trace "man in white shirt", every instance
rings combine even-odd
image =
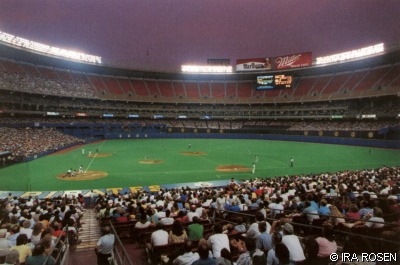
[[[165,215],[166,213],[166,217],[161,219],[159,222],[160,224],[164,226],[168,225],[172,225],[174,222],[174,218],[170,217],[170,210],[166,210]]]
[[[256,215],[256,222],[253,223],[249,228],[246,234],[246,236],[255,240],[256,239],[260,236],[261,233],[260,232],[258,227],[260,222],[264,221],[264,217],[262,213],[261,212],[257,212]],[[271,228],[271,226],[267,221],[266,223],[267,227],[266,229],[267,233],[269,233]]]
[[[285,244],[288,249],[290,253],[290,260],[294,261],[295,262],[300,262],[306,259],[299,239],[296,235],[293,235],[294,230],[292,225],[288,223],[286,223],[282,228],[283,234],[284,234],[282,238],[282,243]]]
[[[214,224],[214,234],[208,238],[207,242],[210,247],[211,247],[214,259],[215,258],[219,258],[221,255],[221,251],[224,247],[225,248],[230,251],[230,247],[229,240],[228,236],[225,234],[223,234],[223,230],[222,225],[218,224]]]
[[[268,205],[268,206],[271,211],[271,217],[274,218],[275,218],[276,214],[280,214],[284,213],[284,208],[282,204],[281,205],[282,199],[281,197],[277,197],[275,201],[275,202],[272,203]]]
[[[167,245],[169,237],[168,232],[162,229],[162,226],[159,222],[156,227],[158,229],[152,233],[151,236],[151,242],[146,244],[146,251],[148,256],[148,260],[149,264],[152,264],[153,252],[153,248],[154,246],[158,246]]]
[[[113,248],[114,246],[115,238],[114,234],[111,234],[111,228],[108,226],[106,226],[102,229],[103,235],[98,241],[96,245],[97,263],[98,265],[102,265],[109,264],[108,259],[109,258],[111,257]]]
[[[193,222],[193,217],[196,216],[200,218],[200,216],[197,212],[196,210],[196,206],[192,205],[191,207],[191,211],[187,214],[188,220],[189,222]]]

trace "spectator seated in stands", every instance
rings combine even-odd
[[[163,227],[159,222],[156,226],[156,231],[154,231],[151,235],[150,243],[147,243],[146,246],[146,251],[148,255],[148,258],[151,258],[152,256],[153,251],[153,247],[158,246],[167,245],[169,236],[167,231],[163,230]]]
[[[275,249],[276,245],[281,243],[282,241],[282,236],[280,232],[273,232],[272,235],[272,245],[273,247],[268,251],[267,256],[267,265],[278,265],[279,263],[279,261],[275,254]]]
[[[196,211],[196,207],[197,206],[193,205],[190,207],[190,211],[188,214],[187,212],[188,222],[193,222],[194,215],[195,216],[196,216],[200,218],[200,214]]]
[[[217,258],[216,260],[216,264],[219,265],[234,265],[235,263],[233,261],[231,252],[225,248],[224,247],[221,251],[221,257]]]
[[[13,246],[12,242],[8,239],[6,238],[7,234],[7,229],[0,229],[0,251],[4,250],[8,250]]]
[[[193,252],[193,246],[192,241],[188,240],[185,242],[185,246],[184,249],[185,253],[179,256],[173,261],[173,265],[191,265],[192,263],[200,258],[199,254],[197,252]]]
[[[306,217],[309,223],[312,223],[314,219],[315,220],[320,218],[319,217],[318,211],[315,207],[311,205],[311,202],[307,200],[304,205],[305,208],[304,208],[302,212],[305,217]]]
[[[168,226],[173,224],[174,222],[174,218],[170,217],[171,212],[168,209],[165,211],[166,217],[163,218],[159,220],[159,224],[163,225],[164,226]]]
[[[28,241],[27,235],[25,234],[20,234],[17,238],[16,245],[11,248],[17,250],[19,254],[19,260],[20,264],[24,264],[27,258],[27,257],[32,256],[32,252],[30,247],[27,245]]]
[[[257,212],[256,215],[256,221],[253,223],[251,225],[248,230],[246,234],[246,236],[250,238],[257,239],[260,234],[259,227],[259,222],[260,224],[263,220],[264,222],[264,216],[261,212]],[[267,233],[269,233],[271,228],[270,224],[267,221],[266,223],[267,227],[266,229]]]
[[[243,225],[243,220],[240,216],[238,219],[237,217],[237,224],[234,228],[234,230],[238,232],[239,233],[246,233],[246,227],[244,223]]]
[[[295,235],[294,234],[294,230],[292,225],[288,223],[285,223],[282,227],[283,235],[282,239],[282,243],[287,247],[290,253],[290,260],[296,262],[300,262],[304,260],[305,260],[304,252],[301,245],[299,238]],[[277,249],[275,249],[276,256],[279,258],[277,251]]]
[[[53,265],[55,264],[55,260],[53,257],[45,255],[45,246],[44,246],[41,244],[37,244],[34,249],[33,251],[33,255],[28,257],[25,264],[28,265],[35,265],[44,264],[47,259],[47,265]]]
[[[188,236],[189,240],[196,241],[202,239],[203,237],[204,228],[202,224],[199,223],[200,220],[199,217],[195,216],[194,218],[193,216],[193,223],[188,226]]]
[[[330,255],[337,252],[337,244],[334,239],[334,234],[333,229],[330,225],[325,225],[323,229],[323,232],[324,236],[322,237],[318,237],[315,239],[318,244],[318,252],[317,256],[321,258],[329,258]]]
[[[361,219],[361,217],[359,213],[359,210],[357,204],[352,203],[350,206],[349,210],[350,211],[346,213],[345,218],[346,216],[346,221],[350,222],[355,221]]]
[[[209,252],[210,248],[206,242],[200,242],[198,246],[198,249],[199,259],[193,262],[192,265],[217,265],[215,259],[209,256]]]
[[[320,204],[320,206],[318,210],[318,214],[321,216],[331,215],[331,211],[327,204],[328,204],[326,199],[321,199]]]
[[[232,240],[231,243],[233,247],[237,248],[240,255],[237,261],[237,265],[257,264],[262,265],[266,264],[267,259],[263,251],[256,249],[256,244],[254,240],[250,238],[244,238],[244,240]]]
[[[257,249],[258,249],[265,252],[266,254],[271,248],[272,250],[272,239],[271,234],[268,233],[266,229],[267,229],[267,225],[264,221],[258,224],[259,228],[260,234],[256,240],[256,245]]]
[[[141,215],[140,219],[135,225],[135,229],[143,229],[147,228],[152,224],[147,220],[147,216],[145,215]]]
[[[211,248],[214,258],[216,258],[220,257],[221,250],[224,248],[228,249],[230,251],[229,239],[227,235],[223,233],[223,229],[222,225],[217,223],[218,224],[215,224],[213,229],[214,231],[213,235],[212,235],[208,238],[207,242]]]
[[[185,242],[188,238],[187,234],[180,221],[175,220],[172,226],[172,228],[170,232],[169,233],[169,243],[181,243]]]

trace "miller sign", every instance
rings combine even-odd
[[[287,69],[303,67],[307,67],[312,65],[312,54],[311,52],[308,52],[304,53],[294,54],[276,57],[274,61],[275,65],[275,69]]]

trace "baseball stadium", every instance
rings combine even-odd
[[[135,69],[106,62],[107,58],[47,45],[36,40],[3,32],[0,25],[0,183],[1,223],[0,237],[19,247],[23,228],[35,231],[37,223],[43,237],[35,241],[33,234],[25,240],[33,252],[25,257],[19,252],[19,264],[229,264],[316,264],[336,264],[335,255],[343,259],[349,253],[355,253],[355,259],[385,264],[400,263],[400,43],[374,43],[338,53],[316,57],[312,51],[289,50],[285,53],[244,58],[208,58],[204,65],[183,65],[180,70]],[[0,246],[0,263],[11,261],[16,251]],[[43,233],[51,233],[54,244],[44,252]],[[109,251],[102,245],[113,236]],[[199,237],[193,236],[197,229],[202,230]]]

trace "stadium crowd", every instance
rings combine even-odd
[[[56,151],[63,147],[84,142],[83,140],[63,133],[53,128],[18,128],[0,127],[0,150],[12,152],[11,153],[9,160],[13,160],[18,161],[22,159],[40,154],[44,152],[51,152]]]
[[[317,174],[264,178],[236,181],[233,178],[228,186],[220,188],[205,187],[196,189],[179,188],[150,193],[143,191],[132,193],[106,195],[97,197],[96,206],[100,220],[112,220],[115,223],[134,223],[134,234],[139,242],[147,233],[149,237],[146,246],[150,263],[157,253],[157,246],[171,245],[176,249],[163,258],[163,263],[176,264],[231,264],[235,261],[237,265],[250,264],[330,264],[330,254],[342,251],[355,253],[359,255],[364,252],[386,252],[397,253],[400,249],[399,241],[400,237],[400,207],[399,203],[400,185],[400,167],[382,167],[376,169]],[[378,236],[372,240],[364,235]],[[392,241],[380,241],[376,238],[381,238]]]
[[[0,117],[0,124],[17,126],[24,125],[32,126],[36,124],[64,124],[68,125],[85,124],[118,124],[126,126],[129,125],[148,126],[155,125],[165,125],[172,128],[205,129],[231,129],[258,128],[279,128],[290,131],[356,131],[376,131],[383,128],[396,127],[400,127],[400,120],[368,120],[346,121],[334,121],[330,120],[324,121],[317,121],[311,120],[305,121],[283,120],[278,121],[274,120],[235,120],[231,121],[217,120],[178,119],[171,119],[167,118],[161,119],[156,119],[142,118],[138,119],[118,118],[80,118],[58,117],[14,117]]]
[[[48,95],[67,96],[74,97],[91,98],[95,98],[95,93],[91,88],[90,84],[87,83],[80,80],[75,80],[65,81],[58,78],[53,79],[45,76],[36,75],[32,75],[27,73],[12,73],[7,71],[0,68],[0,89],[17,91],[33,93]]]
[[[62,248],[62,243],[68,238],[71,244],[76,244],[80,242],[79,238],[80,220],[84,213],[82,196],[74,197],[56,197],[52,199],[40,199],[31,197],[19,198],[9,193],[6,199],[0,200],[0,257],[5,258],[5,264],[44,264],[46,259],[48,259],[48,264],[55,264],[54,259]]]

